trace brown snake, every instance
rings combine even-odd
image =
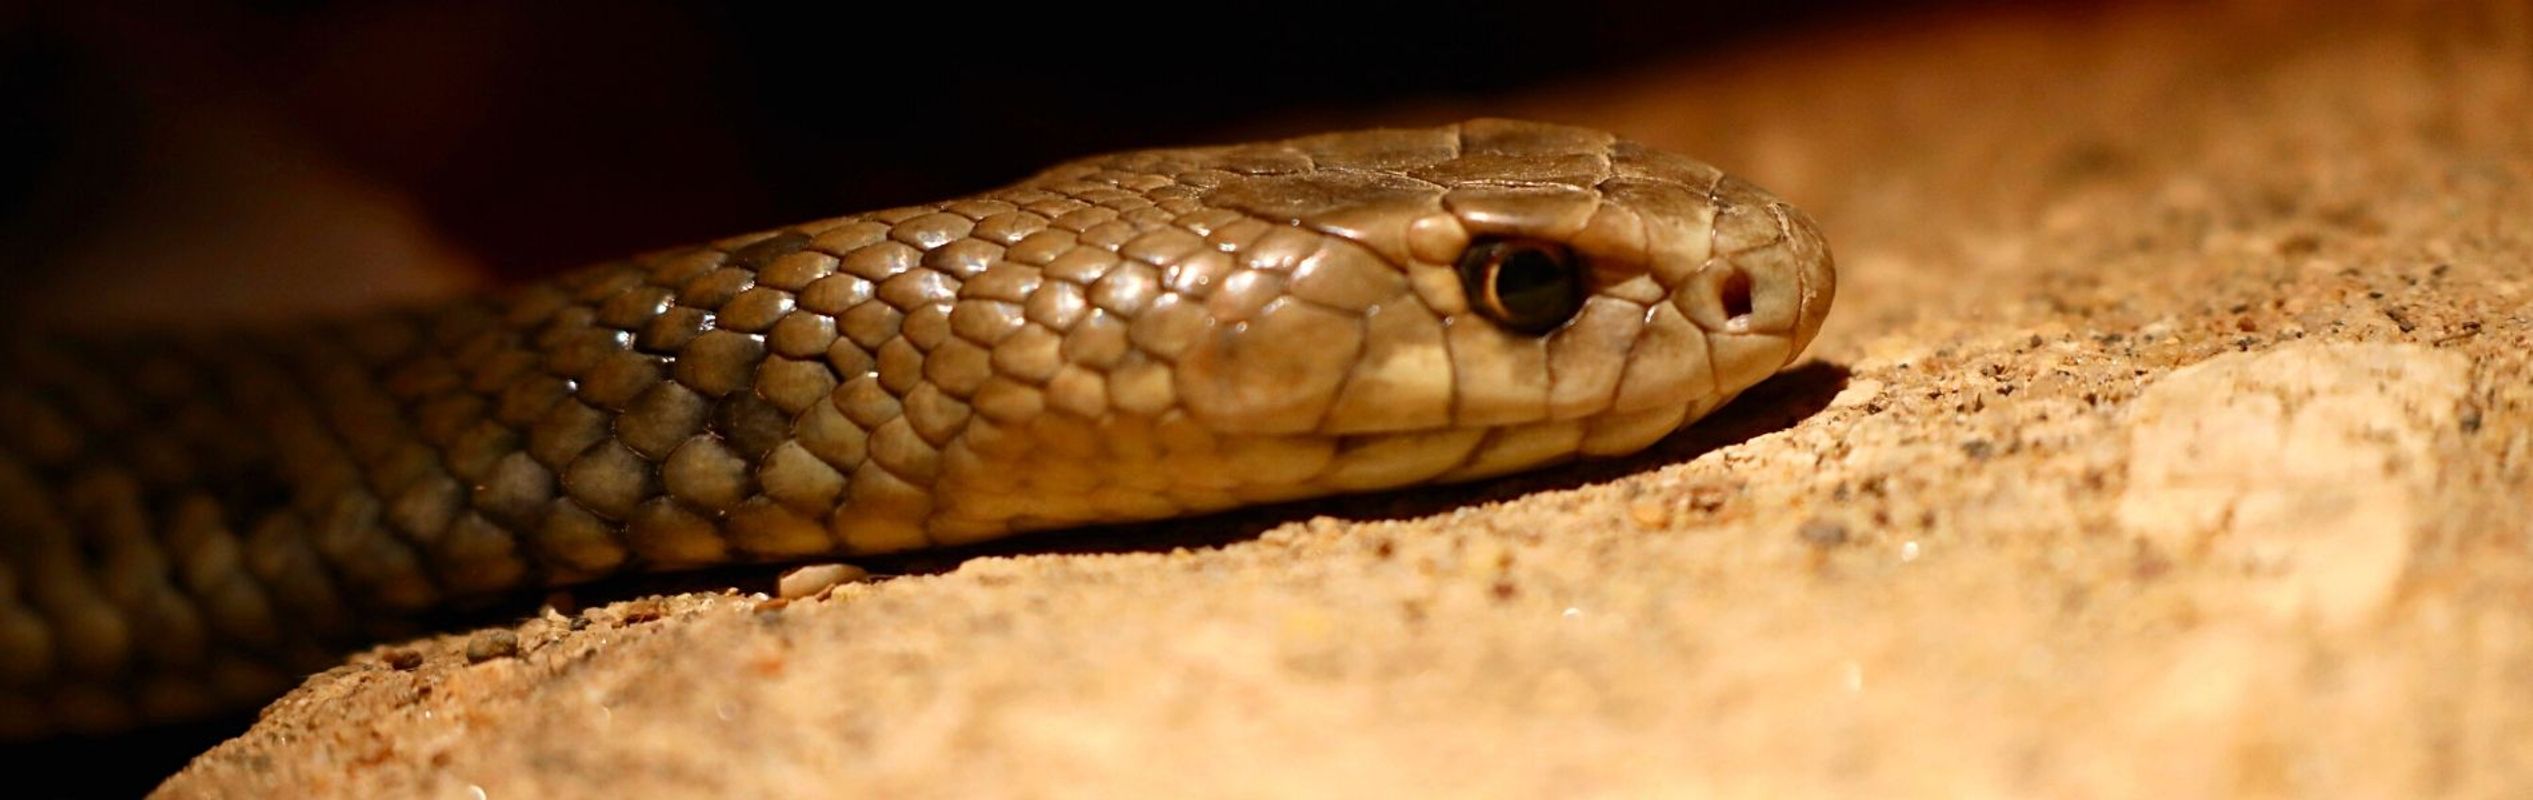
[[[283,329],[123,338],[13,337],[0,356],[0,613],[0,739],[114,729],[260,703],[388,621],[464,600],[639,571],[903,551],[1050,528],[1162,518],[1314,496],[1483,478],[1571,458],[1631,453],[1700,417],[1791,361],[1817,331],[1834,295],[1832,258],[1801,212],[1707,165],[1579,128],[1482,119],[1442,128],[1353,132],[1247,145],[1122,153],[1069,163],[1012,186],[957,200],[828,219],[589,268],[549,283],[434,308]]]

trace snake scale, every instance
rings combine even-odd
[[[1347,132],[1255,144],[1120,153],[1063,164],[1008,187],[956,200],[827,219],[609,263],[484,297],[360,318],[238,330],[8,339],[0,355],[0,664],[0,739],[104,731],[252,706],[382,629],[449,603],[642,571],[897,552],[1062,527],[1161,518],[1331,494],[1483,478],[1581,456],[1624,454],[1646,446],[1788,364],[1817,331],[1833,297],[1833,262],[1813,222],[1775,197],[1702,163],[1577,127],[1477,119],[1439,128]]]

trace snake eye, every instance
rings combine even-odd
[[[1458,266],[1465,290],[1478,310],[1507,329],[1526,334],[1542,334],[1561,326],[1575,315],[1586,298],[1582,266],[1567,248],[1550,243],[1522,240],[1474,242],[1462,255]]]

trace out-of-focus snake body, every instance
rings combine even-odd
[[[971,198],[818,221],[594,267],[550,283],[432,309],[276,330],[74,339],[13,337],[0,359],[0,667],[0,738],[105,730],[260,702],[385,619],[409,617],[457,600],[646,570],[900,551],[1068,526],[1160,518],[1312,496],[1487,477],[1574,457],[1633,452],[1708,412],[1793,359],[1817,329],[1832,297],[1832,261],[1812,223],[1787,205],[1706,165],[1583,129],[1486,119],[1434,129],[1355,132],[1241,146],[1136,152],[1083,160]],[[1581,304],[1546,330],[1526,333],[1489,316],[1494,289],[1470,284],[1464,251],[1501,240],[1539,243],[1572,255]]]

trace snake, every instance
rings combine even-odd
[[[1710,165],[1588,128],[1481,118],[1439,127],[1361,130],[1251,143],[1123,152],[1066,162],[1008,186],[956,199],[836,217],[625,258],[459,299],[321,319],[203,329],[11,336],[0,348],[0,739],[111,732],[258,706],[385,629],[471,599],[531,592],[639,572],[864,556],[963,545],[1025,532],[1188,516],[1259,504],[1477,479],[1643,449],[1791,363],[1818,332],[1835,293],[1834,261],[1815,221],[1769,193]]]

